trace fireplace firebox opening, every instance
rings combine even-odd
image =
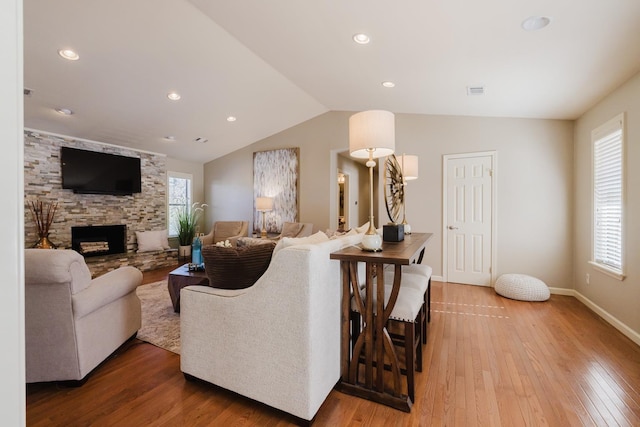
[[[98,226],[71,226],[72,248],[85,257],[114,254],[126,253],[126,225],[102,225]]]

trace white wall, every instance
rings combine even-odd
[[[587,304],[595,304],[596,311],[603,310],[602,314],[620,327],[640,345],[640,98],[640,74],[637,74],[622,86],[613,92],[582,116],[575,124],[575,192],[574,253],[575,289],[582,296],[588,299]],[[626,180],[625,257],[627,278],[623,281],[618,281],[598,271],[588,264],[591,252],[592,184],[591,164],[592,160],[591,131],[623,111],[626,115]],[[590,274],[590,285],[586,284],[586,273]]]
[[[498,151],[498,250],[497,273],[518,272],[537,276],[553,287],[571,288],[573,277],[572,239],[573,123],[568,121],[459,117],[396,114],[396,152],[418,155],[420,160],[420,178],[408,186],[407,217],[415,232],[433,232],[435,236],[428,246],[424,261],[434,268],[434,276],[442,276],[441,238],[442,158],[444,154],[493,150]],[[335,196],[335,178],[330,166],[332,151],[348,148],[348,122],[351,112],[328,112],[228,155],[205,164],[205,190],[207,201],[212,206],[213,219],[252,219],[252,153],[256,151],[289,147],[300,147],[300,221],[313,222],[316,229],[323,230],[329,227],[332,211],[330,198]],[[378,225],[387,221],[383,197],[379,197],[378,208],[381,217],[375,218]]]
[[[2,240],[0,247],[0,266],[3,272],[3,308],[0,312],[0,341],[3,345],[3,356],[0,365],[0,375],[2,379],[0,391],[0,419],[3,425],[18,426],[25,425],[24,323],[24,272],[23,189],[23,150],[22,135],[23,123],[22,12],[22,0],[9,0],[3,2],[0,17],[0,51],[4,53],[0,70],[0,139],[3,149],[3,154],[0,158],[0,173],[5,190],[3,200],[0,206],[0,233]]]

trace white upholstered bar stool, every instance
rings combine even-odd
[[[388,320],[389,323],[399,323],[403,325],[403,334],[388,333],[394,343],[403,345],[405,352],[405,373],[407,380],[407,394],[413,403],[415,399],[415,371],[422,372],[422,347],[420,341],[422,325],[421,313],[422,305],[422,295],[419,290],[409,286],[403,287],[406,275],[402,274],[402,281],[396,302]],[[352,322],[359,324],[361,318],[358,305],[352,296],[351,308],[352,312]],[[392,291],[392,285],[385,285],[385,307],[388,302]],[[376,313],[376,283],[373,287],[373,297],[374,316]],[[357,339],[356,328],[352,328],[352,343]],[[385,273],[385,283],[393,283],[393,273],[389,279]],[[364,301],[365,291],[361,289],[361,295]]]
[[[428,265],[412,263],[414,264],[402,266],[403,287],[404,286],[412,287],[420,291],[423,296],[422,317],[421,315],[422,328],[421,326],[422,340],[423,344],[426,344],[427,340],[427,323],[430,322],[431,284],[432,268]],[[385,268],[385,283],[392,283],[388,281],[393,279],[393,266],[388,266],[392,268]],[[409,277],[416,275],[422,279],[410,279],[404,280],[405,275]]]

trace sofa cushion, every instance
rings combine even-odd
[[[274,248],[273,244],[261,244],[257,245],[238,247],[223,247],[212,245],[208,245],[202,248],[202,252],[204,260],[206,273],[209,279],[209,286],[222,289],[240,289],[250,287],[259,279],[269,266]]]
[[[358,234],[358,232],[354,229],[347,230],[343,231],[328,229],[327,229],[325,233],[331,240],[340,238],[344,236],[349,236]]]
[[[236,243],[238,247],[242,247],[258,245],[270,245],[275,248],[277,241],[268,239],[248,237],[239,237]]]
[[[369,221],[356,228],[357,233],[365,233],[369,228]]]
[[[136,231],[136,236],[138,248],[137,252],[141,252],[160,251],[165,250],[170,248],[168,241],[168,233],[166,229],[162,230],[152,231]]]
[[[318,231],[318,232],[310,236],[306,237],[295,238],[285,237],[279,240],[273,252],[273,256],[279,251],[284,248],[297,245],[322,243],[329,240],[328,236],[322,231]]]

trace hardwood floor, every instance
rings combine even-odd
[[[432,320],[429,326],[429,339],[423,355],[424,372],[416,374],[416,401],[410,414],[332,390],[316,417],[315,426],[588,426],[640,426],[640,348],[572,297],[552,295],[549,302],[533,303],[503,299],[488,288],[434,282],[432,292]],[[32,384],[27,386],[27,426],[287,426],[296,423],[290,416],[232,393],[201,382],[186,381],[181,373],[179,356],[137,340],[128,343],[94,371],[82,388],[66,388],[51,384]],[[172,269],[145,274],[145,282],[160,280]]]

